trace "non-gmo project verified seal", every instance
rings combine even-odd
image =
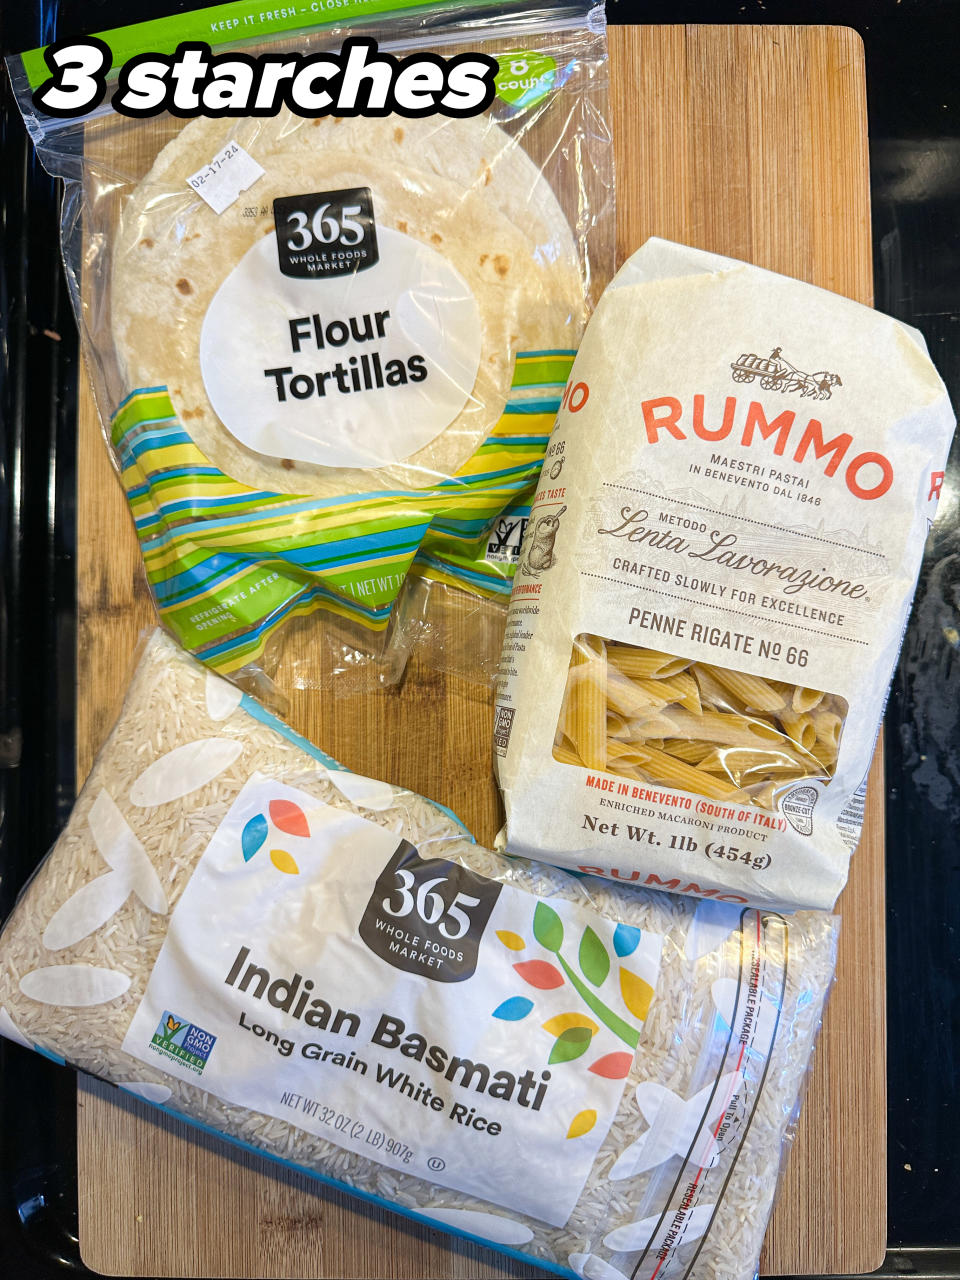
[[[494,742],[495,751],[502,756],[506,754],[516,712],[516,708],[497,705],[495,709]]]
[[[218,1038],[165,1009],[149,1046],[156,1052],[173,1060],[201,1075]]]

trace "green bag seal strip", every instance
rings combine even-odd
[[[266,6],[259,0],[235,0],[227,3],[116,28],[94,34],[108,45],[113,55],[111,71],[115,73],[132,57],[145,53],[170,55],[182,42],[203,41],[213,46],[239,44],[246,40],[355,22],[371,16],[437,6],[437,0],[308,0],[302,5]],[[34,91],[49,78],[50,72],[44,56],[45,45],[19,55],[30,87]],[[495,0],[478,0],[478,4],[490,4]]]

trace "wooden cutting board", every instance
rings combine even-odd
[[[652,233],[745,259],[870,303],[872,280],[863,49],[857,34],[837,27],[615,27],[609,34],[618,174],[618,242],[621,261]],[[543,1274],[410,1224],[202,1136],[99,1084],[83,1084],[79,1098],[80,1241],[84,1261],[97,1272],[130,1276],[455,1278]],[[773,1274],[870,1272],[882,1261],[886,1229],[886,1183],[882,771],[875,761],[863,838],[841,906],[844,922],[839,970],[793,1155],[767,1240],[762,1269]],[[414,662],[402,689],[342,699],[307,691],[295,699],[288,718],[350,767],[426,793],[454,808],[482,841],[492,840],[500,815],[490,771],[491,696],[487,687],[440,675]],[[131,524],[103,445],[91,400],[83,388],[80,407],[78,775],[81,779],[108,728],[138,631],[153,622]],[[475,621],[465,614],[450,625],[473,637]],[[296,642],[309,645],[309,626],[303,625]]]

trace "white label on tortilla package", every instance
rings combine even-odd
[[[235,202],[241,192],[250,188],[264,174],[264,170],[237,142],[232,141],[223,148],[202,168],[187,178],[188,183],[217,214],[221,214]]]
[[[854,800],[866,777],[955,423],[945,390],[916,331],[849,300],[732,260],[652,239],[621,269],[590,322],[564,395],[521,553],[504,644],[495,723],[496,764],[506,810],[505,845],[510,852],[673,892],[787,908],[832,906],[845,881],[863,807]]]
[[[257,241],[225,279],[208,307],[201,330],[200,357],[204,387],[218,415],[236,440],[266,456],[332,467],[376,468],[405,461],[436,438],[459,415],[475,383],[481,352],[481,322],[476,298],[459,272],[435,248],[397,230],[376,225],[376,195],[368,187],[288,196],[274,202],[276,230]]]
[[[373,1161],[560,1226],[571,1214],[617,1109],[659,975],[662,937],[622,926],[559,899],[543,900],[440,859],[426,859],[391,831],[256,773],[247,782],[210,841],[172,915],[167,935],[123,1044],[124,1051],[227,1102],[289,1122]],[[626,957],[608,973],[600,971],[600,953]]]

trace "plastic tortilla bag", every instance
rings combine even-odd
[[[584,0],[542,8],[469,5],[458,0],[414,10],[339,5],[335,21],[307,27],[288,10],[258,14],[259,44],[232,38],[228,48],[315,53],[337,49],[349,35],[376,33],[381,51],[483,52],[498,57],[497,97],[480,116],[298,116],[285,107],[275,116],[183,120],[169,116],[132,120],[107,109],[78,122],[43,115],[30,96],[48,71],[37,51],[9,60],[14,88],[45,168],[65,181],[61,248],[103,427],[132,511],[146,570],[162,621],[190,651],[225,673],[257,661],[283,620],[322,608],[344,620],[345,646],[356,654],[375,654],[410,565],[479,593],[506,597],[504,569],[482,555],[496,520],[536,479],[555,410],[589,311],[612,272],[614,247],[612,145],[607,119],[606,42],[602,8]],[[160,22],[108,34],[118,49],[150,47],[170,25]]]
[[[628,1277],[753,1276],[833,972],[838,921],[825,913],[777,914],[647,892],[502,857],[476,846],[452,814],[420,796],[351,773],[157,633],[147,645],[119,715],[59,840],[28,885],[0,934],[0,1032],[245,1146],[385,1205],[420,1222],[470,1237],[558,1273],[600,1280]]]

